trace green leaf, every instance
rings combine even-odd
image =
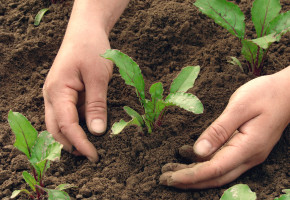
[[[139,127],[141,127],[141,125],[138,120],[135,117],[133,118],[128,122],[127,122],[122,119],[118,122],[115,122],[112,127],[111,130],[112,130],[111,135],[114,135],[112,136],[119,134],[121,132],[122,132],[123,129],[128,126],[135,125]]]
[[[247,61],[249,61],[253,66],[256,62],[257,58],[258,45],[253,42],[250,40],[242,40],[242,53]],[[259,67],[262,60],[264,52],[263,49],[260,49],[259,54],[258,63],[257,67],[258,65]]]
[[[230,56],[230,58],[229,56],[230,60],[226,61],[232,64],[233,65],[238,65],[242,72],[244,72],[244,70],[239,60],[235,57]]]
[[[279,41],[280,37],[274,33],[273,33],[269,35],[268,35],[255,39],[251,40],[251,41],[259,46],[264,49],[268,49],[270,45],[274,42]]]
[[[71,188],[75,187],[77,187],[71,184],[61,184],[59,185],[54,189],[56,190],[60,190],[60,191]]]
[[[17,112],[15,112],[9,111],[8,117],[8,121],[12,130],[16,136],[16,140],[15,141],[14,146],[21,151],[29,158],[31,157],[31,149],[35,142],[37,138],[37,132],[27,119],[21,114]]]
[[[281,35],[282,35],[289,31],[290,27],[290,11],[288,11],[285,13],[279,14],[275,19],[270,22],[267,30],[267,34],[275,33]]]
[[[203,113],[203,106],[200,100],[195,96],[189,93],[172,93],[168,95],[165,101],[169,107],[173,105],[178,106],[188,111],[192,112],[196,114],[200,114]]]
[[[200,11],[208,16],[213,19],[216,23],[225,28],[232,34],[236,36],[241,39],[244,38],[245,28],[245,23],[244,21],[245,17],[238,6],[234,3],[228,2],[225,0],[198,0],[193,4],[196,6],[200,9]]]
[[[37,26],[39,25],[41,20],[46,12],[50,10],[47,8],[43,8],[45,9],[41,9],[37,14],[34,20],[34,25]]]
[[[153,103],[158,101],[158,100],[163,98],[163,93],[164,91],[163,86],[161,82],[157,82],[157,83],[151,85],[150,90],[149,88],[149,92],[151,95],[152,101]]]
[[[26,182],[31,188],[34,192],[35,190],[36,192],[35,185],[38,185],[37,181],[35,180],[33,176],[26,171],[23,171],[22,176],[23,174],[23,177]]]
[[[269,24],[274,18],[278,16],[281,9],[280,1],[278,0],[255,0],[253,3],[252,9],[251,10],[252,20],[256,30],[257,36],[257,37],[261,37],[265,35],[265,33],[268,28]]]
[[[106,53],[100,56],[113,61],[119,69],[119,72],[127,85],[130,85],[135,87],[136,88],[138,97],[140,98],[142,103],[145,101],[145,91],[144,93],[145,85],[144,80],[139,67],[129,56],[117,50],[110,49],[105,52]]]
[[[63,145],[55,141],[51,134],[46,131],[42,131],[39,135],[32,149],[31,157],[30,161],[31,163],[35,168],[36,169],[39,176],[40,178],[44,174],[47,168],[49,168],[49,161],[52,161],[59,160],[61,155],[61,150]]]
[[[48,194],[48,200],[70,200],[70,198],[68,194],[66,192],[58,190],[48,189],[46,190]]]
[[[248,185],[244,184],[239,184],[235,185],[226,190],[220,199],[221,200],[254,200],[258,197],[256,197],[256,193],[252,192]]]
[[[135,117],[137,119],[141,126],[144,126],[144,122],[142,116],[137,112],[133,109],[127,106],[124,106],[123,109],[125,110],[128,115],[129,115],[133,118]]]
[[[176,78],[173,81],[170,88],[170,93],[181,92],[185,92],[189,89],[193,87],[195,81],[200,71],[200,66],[188,66],[184,68],[183,68]]]
[[[30,195],[30,192],[29,191],[25,189],[20,189],[22,190],[17,190],[13,191],[13,192],[10,198],[14,198],[20,194],[22,192],[26,193],[26,194]]]
[[[152,121],[147,120],[145,115],[143,115],[143,118],[146,126],[149,134],[152,133],[152,128],[153,128],[150,122]]]
[[[290,189],[283,189],[282,192],[286,194],[283,194],[279,197],[278,197],[273,200],[289,200],[290,198]]]

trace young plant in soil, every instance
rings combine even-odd
[[[39,134],[31,124],[22,114],[15,112],[10,111],[8,115],[8,120],[11,128],[14,133],[16,138],[14,146],[25,154],[30,162],[32,171],[32,175],[26,171],[22,172],[23,177],[26,182],[30,187],[34,193],[28,191],[27,189],[15,190],[12,194],[11,198],[14,198],[22,192],[27,194],[30,199],[35,199],[40,200],[48,197],[48,200],[53,200],[57,199],[64,200],[68,200],[70,199],[69,195],[62,190],[73,187],[68,184],[62,184],[58,186],[54,189],[48,189],[44,187],[43,179],[47,170],[50,166],[50,161],[60,160],[62,145],[55,141],[51,134],[46,131],[44,131]]]
[[[251,190],[248,185],[244,184],[236,184],[225,191],[220,199],[221,200],[230,200],[239,199],[244,200],[242,199],[249,200],[256,200],[257,198],[256,193],[251,191]],[[278,197],[273,200],[289,200],[290,198],[290,190],[288,189],[283,189],[282,192],[285,193]]]
[[[108,50],[101,56],[105,58],[113,61],[119,69],[120,75],[124,79],[126,84],[135,87],[137,96],[139,99],[140,103],[144,110],[144,114],[141,115],[131,108],[127,106],[124,107],[125,112],[133,118],[127,122],[122,119],[112,126],[112,135],[119,134],[125,127],[133,125],[140,127],[140,129],[147,128],[148,133],[150,133],[155,129],[160,126],[166,110],[170,106],[178,106],[188,111],[198,114],[203,113],[203,106],[199,99],[192,94],[185,92],[189,89],[192,88],[200,70],[200,66],[190,66],[183,68],[177,77],[176,77],[171,85],[169,95],[163,100],[163,94],[164,90],[161,82],[155,83],[150,87],[149,92],[151,96],[151,100],[145,99],[145,83],[139,66],[127,55],[117,50]]]
[[[281,7],[279,0],[254,0],[251,11],[252,21],[256,31],[257,39],[245,39],[245,17],[238,6],[234,3],[223,0],[198,0],[193,4],[198,7],[202,13],[213,19],[218,24],[228,30],[232,34],[238,38],[242,46],[241,54],[245,57],[248,66],[248,70],[257,76],[261,75],[265,59],[268,52],[269,48],[273,42],[278,42],[281,38],[282,35],[289,31],[290,27],[290,12],[280,13]]]

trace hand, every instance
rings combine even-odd
[[[67,35],[63,42],[60,50],[47,77],[43,88],[43,92],[45,105],[45,120],[47,129],[54,137],[58,141],[64,145],[64,149],[70,152],[75,148],[74,154],[87,156],[92,161],[98,161],[97,151],[91,142],[89,142],[85,133],[79,124],[80,118],[86,119],[86,123],[89,130],[92,134],[99,135],[105,132],[107,124],[107,107],[106,102],[108,83],[112,74],[112,63],[104,58],[100,57],[107,49],[110,49],[109,41],[105,32],[100,31],[98,35],[88,36],[87,32],[77,31]]]
[[[232,181],[249,169],[263,162],[267,157],[274,146],[280,138],[284,130],[290,121],[290,106],[289,102],[290,96],[289,88],[290,84],[289,78],[290,72],[290,66],[277,74],[257,78],[247,83],[241,87],[232,95],[226,108],[222,114],[203,132],[192,148],[186,148],[187,155],[191,155],[193,160],[195,156],[204,161],[188,165],[175,163],[166,164],[162,169],[162,174],[160,178],[160,184],[185,189],[193,188],[197,189],[218,187]]]

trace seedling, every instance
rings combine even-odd
[[[248,185],[244,184],[236,184],[225,191],[220,199],[221,200],[236,200],[234,199],[241,200],[256,200],[257,198],[256,193],[251,191],[251,190]],[[278,197],[273,200],[289,200],[290,198],[290,189],[284,189],[281,191],[285,194],[283,194],[279,197]]]
[[[255,0],[251,9],[252,21],[256,30],[257,38],[255,39],[245,39],[245,17],[238,6],[234,3],[223,0],[195,0],[197,1],[193,4],[198,7],[202,13],[213,19],[218,24],[228,30],[232,34],[238,38],[242,46],[241,54],[245,57],[248,66],[248,70],[258,77],[261,73],[268,50],[272,43],[280,40],[282,35],[289,31],[290,27],[290,12],[280,13],[281,7],[279,0]]]
[[[55,141],[51,134],[46,131],[44,131],[39,134],[37,132],[27,119],[23,115],[19,113],[10,111],[8,115],[8,120],[11,128],[14,133],[16,138],[14,146],[21,151],[26,155],[31,165],[32,171],[32,175],[25,170],[22,174],[24,179],[28,185],[29,185],[33,192],[29,192],[27,189],[15,190],[12,194],[11,198],[14,198],[22,192],[27,194],[30,199],[36,199],[38,200],[43,199],[48,196],[48,200],[60,199],[63,200],[68,200],[70,199],[69,195],[62,190],[73,187],[68,184],[62,184],[58,186],[54,189],[48,189],[44,187],[43,179],[47,170],[50,166],[50,161],[60,160],[62,145]]]
[[[44,15],[48,10],[49,12],[49,9],[48,8],[44,8],[40,10],[35,17],[34,21],[34,25],[36,26],[40,26],[39,25]]]
[[[198,114],[203,113],[203,106],[199,99],[192,94],[185,92],[189,89],[192,88],[200,70],[200,66],[190,66],[183,68],[179,75],[175,79],[171,85],[169,95],[163,100],[163,86],[161,82],[156,83],[151,86],[149,92],[151,96],[151,100],[145,99],[145,83],[139,67],[129,56],[117,50],[108,50],[101,56],[105,58],[113,61],[119,69],[120,75],[124,79],[126,84],[135,87],[137,96],[139,99],[140,103],[144,110],[144,114],[141,115],[131,108],[127,106],[124,107],[125,112],[133,118],[127,122],[122,119],[112,126],[112,135],[119,134],[125,127],[133,125],[140,127],[140,129],[147,128],[148,133],[150,133],[155,129],[160,126],[166,110],[170,106],[178,106],[188,111]]]

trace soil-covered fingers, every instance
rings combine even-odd
[[[245,136],[241,133],[236,133],[233,138],[237,138],[234,141],[229,143],[215,154],[212,159],[208,161],[195,164],[190,167],[185,167],[182,165],[171,168],[171,170],[163,170],[163,173],[160,178],[160,184],[170,186],[186,189],[192,188],[195,189],[207,188],[216,187],[223,185],[235,179],[248,169],[258,163],[249,162],[255,149],[247,148],[246,144],[247,140]],[[238,140],[240,140],[241,144],[235,145]]]

